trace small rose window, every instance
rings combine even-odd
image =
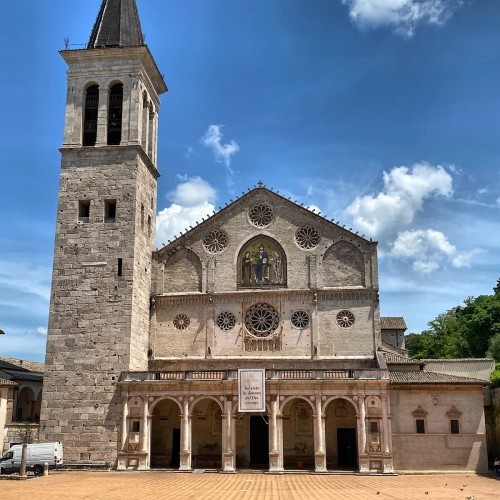
[[[217,315],[216,321],[217,325],[221,330],[226,331],[233,329],[236,323],[236,319],[233,313],[229,312],[225,311],[227,312],[222,312]]]
[[[318,246],[321,238],[320,232],[316,229],[310,226],[305,226],[300,228],[296,231],[295,238],[297,243],[299,247],[303,249],[308,250],[312,249]]]
[[[304,329],[308,327],[310,320],[309,314],[304,311],[300,310],[292,313],[290,320],[293,327],[299,329]]]
[[[183,313],[179,313],[181,314],[178,314],[174,317],[173,322],[174,327],[178,330],[185,330],[189,327],[190,321],[190,317]]]
[[[258,204],[251,209],[249,213],[249,218],[252,224],[258,227],[265,227],[271,224],[272,220],[273,222],[274,215],[272,207],[266,204]]]
[[[348,310],[342,310],[337,314],[336,319],[337,325],[341,327],[342,328],[348,328],[353,326],[355,321],[355,318],[353,313]]]
[[[203,244],[206,250],[211,253],[220,253],[226,248],[227,244],[227,239],[228,241],[227,235],[224,231],[220,230],[213,230],[204,237]]]

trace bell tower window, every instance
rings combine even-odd
[[[107,145],[119,145],[121,141],[122,129],[122,117],[123,95],[123,86],[121,83],[117,83],[110,88],[109,98],[108,121],[108,128]]]
[[[83,146],[95,146],[97,135],[97,123],[98,113],[99,93],[99,89],[98,85],[93,85],[88,87],[85,94],[85,110],[84,115],[83,138]]]

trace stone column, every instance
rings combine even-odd
[[[269,465],[269,472],[282,472],[283,468],[280,464],[282,457],[280,452],[279,443],[278,414],[279,409],[278,402],[278,396],[273,395],[270,400],[271,412],[271,417],[269,422],[270,440]]]
[[[383,473],[393,473],[394,469],[391,448],[392,450],[392,436],[390,423],[389,410],[389,406],[390,402],[388,394],[384,394],[381,396],[382,402],[382,414],[383,432],[382,434],[383,438],[382,443],[383,457]]]
[[[369,466],[368,455],[366,451],[366,445],[367,441],[366,436],[366,418],[365,399],[365,395],[358,395],[359,417],[359,443],[358,447],[359,453],[359,466],[360,472],[369,472]]]
[[[127,83],[123,83],[122,112],[121,137],[120,145],[125,145],[130,143],[133,136],[133,131],[137,122],[137,118],[135,115],[135,106],[132,105],[132,100],[134,96],[132,89],[132,83],[129,77]]]
[[[147,396],[143,396],[143,401],[142,424],[141,431],[141,452],[148,452],[148,423],[149,405]]]
[[[180,470],[191,470],[191,431],[189,411],[189,403],[187,399],[183,399],[183,410],[181,422],[181,442],[180,465]]]
[[[98,112],[97,131],[96,146],[103,146],[107,145],[108,112],[108,108],[109,94],[108,88],[104,88],[99,85],[99,95]]]
[[[128,393],[124,400],[123,407],[122,419],[121,440],[121,451],[125,452],[127,451],[128,429],[128,415],[129,411],[128,402]]]
[[[315,412],[316,412],[314,416],[315,420],[315,472],[326,472],[326,468],[325,437],[323,425],[322,410],[322,402],[320,396],[316,396],[315,407],[316,405]]]
[[[225,401],[225,405],[223,417],[223,438],[223,451],[222,455],[223,467],[223,472],[235,472],[235,460],[233,444],[233,435],[234,431],[232,413],[232,404],[231,397],[227,397]]]

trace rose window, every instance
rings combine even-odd
[[[183,330],[187,329],[190,323],[190,318],[186,314],[182,313],[176,315],[173,319],[173,323],[174,327],[178,330]]]
[[[321,237],[319,231],[314,228],[309,226],[305,226],[298,229],[295,236],[296,241],[299,247],[306,250],[312,249],[318,246]]]
[[[336,319],[337,325],[341,327],[342,328],[348,328],[354,325],[355,319],[354,314],[351,312],[347,310],[342,310],[337,314]]]
[[[272,222],[274,214],[273,213],[273,209],[268,205],[264,204],[260,204],[255,206],[250,210],[249,215],[250,220],[252,224],[258,227],[264,227],[268,226]]]
[[[307,328],[309,324],[310,318],[308,313],[300,310],[298,311],[293,312],[290,318],[291,323],[294,328],[301,329]]]
[[[220,313],[219,313],[216,319],[217,326],[222,330],[227,331],[228,331],[235,327],[236,319],[233,313],[229,312],[222,312]]]
[[[262,337],[266,337],[272,334],[278,326],[279,322],[279,316],[277,311],[270,304],[260,303],[253,306],[246,312],[245,319],[245,326],[249,332],[256,336]]]
[[[205,236],[204,241],[203,239],[203,244],[206,250],[211,253],[219,253],[225,249],[227,245],[227,235],[224,231],[220,230],[213,230]]]

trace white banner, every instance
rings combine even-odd
[[[238,369],[238,406],[239,412],[265,412],[265,369]]]

